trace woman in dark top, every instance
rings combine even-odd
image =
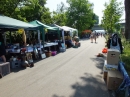
[[[2,61],[6,62],[6,57],[5,59],[6,51],[4,43],[4,40],[1,32],[0,35],[0,57],[4,60]]]

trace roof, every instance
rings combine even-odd
[[[62,28],[66,31],[74,31],[78,32],[78,30],[67,26],[62,26]]]
[[[0,28],[14,29],[20,29],[18,28],[29,29],[34,29],[37,27],[35,26],[30,24],[19,20],[15,19],[5,16],[0,15]]]
[[[89,30],[85,30],[81,32],[91,33],[93,31]]]
[[[52,24],[49,26],[54,27],[58,27],[60,30],[63,29],[62,27],[56,24]]]
[[[42,26],[47,29],[52,30],[59,30],[59,28],[57,27],[52,27],[44,24],[37,20],[35,20],[29,23],[31,24],[38,27]]]

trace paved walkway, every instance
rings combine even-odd
[[[81,40],[81,47],[77,48],[73,48],[67,49],[67,51],[63,53],[61,53],[53,57],[47,58],[36,63],[34,67],[33,68],[29,68],[29,66],[27,69],[15,72],[10,72],[12,73],[0,79],[0,97],[109,97],[109,93],[108,92],[104,81],[102,77],[102,73],[103,61],[105,61],[101,58],[96,58],[98,57],[94,56],[101,52],[104,47],[105,43],[105,39],[101,37],[97,39],[97,43],[91,43],[90,40]]]

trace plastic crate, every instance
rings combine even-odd
[[[66,50],[66,48],[60,48],[60,52],[65,52]]]
[[[12,61],[10,62],[11,66],[11,68],[17,68],[21,67],[21,61],[17,60],[16,61]]]
[[[2,76],[6,75],[10,73],[10,63],[8,62],[4,62],[6,63],[0,63],[0,72],[1,76]]]

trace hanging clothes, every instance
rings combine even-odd
[[[108,39],[107,45],[108,49],[116,49],[120,51],[122,54],[123,48],[122,49],[121,37],[120,39],[116,33],[114,33],[111,38]]]

